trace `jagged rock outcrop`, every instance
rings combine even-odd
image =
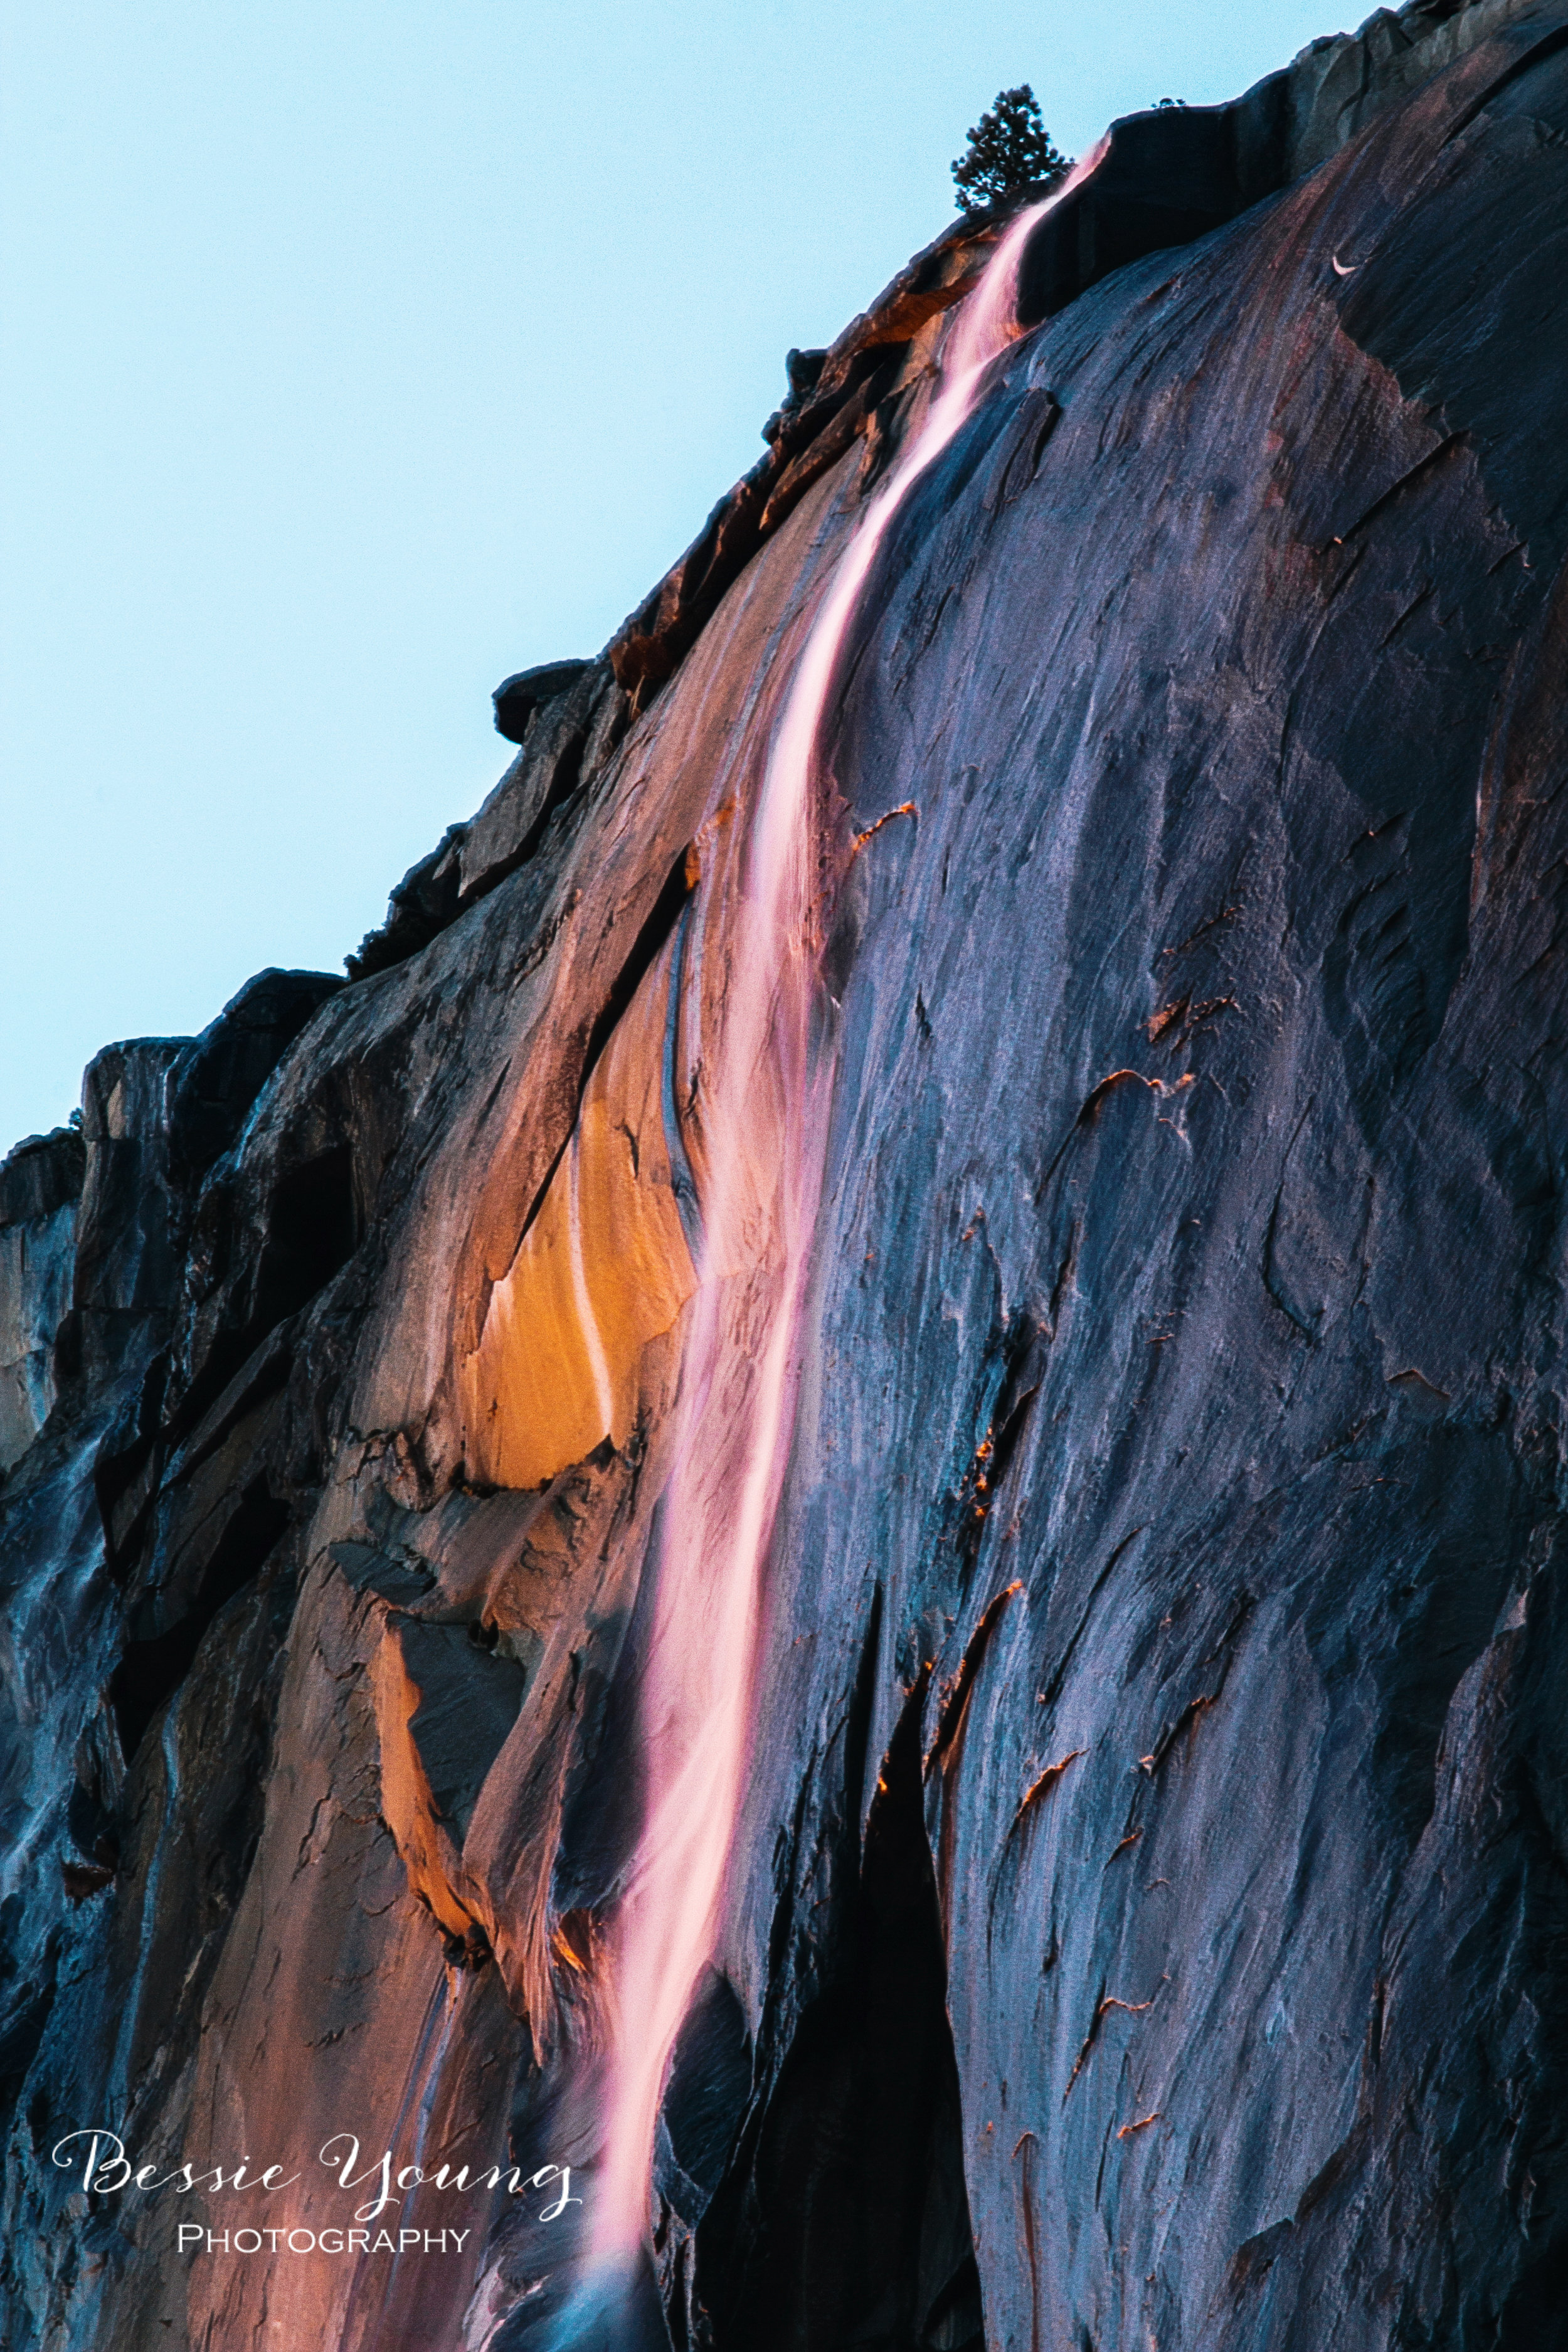
[[[1563,874],[1568,870],[1568,5],[1441,0],[1319,47],[1232,109],[1138,117],[1031,239],[1018,278],[1025,332],[889,529],[859,603],[822,742],[820,1036],[833,1092],[788,1478],[770,1550],[752,1759],[721,1939],[675,2050],[658,2128],[646,2341],[722,2351],[1380,2351],[1568,2346],[1568,1750],[1565,1747]],[[949,320],[1005,221],[958,223],[826,354],[797,354],[764,458],[598,661],[539,680],[497,793],[402,884],[349,979],[266,973],[199,1039],[110,1046],[87,1073],[81,1129],[22,1146],[0,1172],[6,1858],[0,1984],[6,2342],[56,2352],[561,2347],[584,2219],[549,2186],[468,2199],[410,2179],[397,2225],[472,2225],[460,2252],[176,2252],[176,2224],[339,2226],[353,2206],[315,2153],[341,2132],[409,2166],[570,2168],[591,2197],[607,1943],[638,1835],[638,1695],[710,1171],[713,1059],[746,938],[746,829],[797,656],[848,535],[928,411]],[[288,2192],[94,2190],[49,2151],[101,2125],[140,2160],[299,2172]]]
[[[68,1309],[75,1258],[76,1208],[82,1184],[86,1151],[79,1131],[68,1128],[20,1143],[0,1167],[0,1472],[9,1470],[29,1448],[49,1417],[57,1394],[53,1361],[55,1339]]]

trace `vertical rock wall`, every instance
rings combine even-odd
[[[1279,2352],[1564,2344],[1564,1875],[1561,874],[1564,868],[1568,13],[1479,2],[1382,16],[1220,118],[1121,131],[1067,242],[1058,220],[1025,273],[1039,314],[881,551],[823,749],[824,1016],[837,1069],[790,1486],[773,1552],[748,1807],[721,1952],[677,2047],[660,2124],[644,2329],[679,2348]],[[484,810],[405,879],[351,980],[263,974],[200,1039],[113,1046],[88,1072],[81,1129],[13,1154],[0,1182],[5,1475],[0,2080],[10,2114],[1,2293],[16,2345],[401,2352],[561,2346],[584,2216],[597,2130],[605,1938],[639,1823],[637,1689],[700,1234],[708,1064],[744,926],[738,867],[770,731],[835,557],[929,391],[948,320],[997,223],[940,240],[796,386],[760,467],[608,651],[519,713],[520,756]],[[471,2198],[409,2179],[395,2226],[470,2228],[460,2252],[177,2253],[176,2224],[342,2226],[356,2204],[316,2153],[340,2133],[421,2171],[501,2164],[539,2186]],[[161,2168],[279,2165],[287,2190],[93,2191],[50,2149],[95,2125]]]

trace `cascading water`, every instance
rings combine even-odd
[[[612,1946],[614,2030],[604,2159],[593,2192],[589,2277],[563,2340],[579,2342],[603,2328],[647,2237],[650,2170],[659,2100],[673,2043],[715,1944],[748,1748],[763,1566],[784,1475],[793,1407],[798,1322],[825,1157],[829,1072],[812,1067],[818,734],[847,635],[877,551],[904,500],[972,413],[988,364],[1016,338],[1016,283],[1021,252],[1036,222],[1095,166],[1098,149],[1055,192],[1013,222],[953,324],[940,389],[910,448],[873,499],[837,565],[805,647],[771,750],[753,821],[718,1066],[705,1099],[702,1260],[685,1353],[679,1424],[641,1705],[647,1797],[646,1822]]]

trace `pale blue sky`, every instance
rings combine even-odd
[[[999,86],[1031,80],[1058,144],[1080,152],[1110,119],[1168,95],[1205,103],[1233,95],[1319,34],[1355,22],[1328,0],[1004,0],[974,10],[942,0],[613,0],[595,10],[548,0],[10,0],[0,13],[0,1145],[68,1116],[89,1055],[113,1037],[195,1030],[264,964],[339,969],[407,866],[482,799],[507,756],[490,724],[489,689],[512,668],[597,649],[757,453],[789,345],[825,342],[952,213],[949,162]]]

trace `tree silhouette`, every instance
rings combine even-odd
[[[967,133],[967,152],[952,165],[961,209],[973,211],[1026,186],[1055,184],[1071,167],[1071,160],[1058,151],[1042,121],[1039,107],[1029,84],[1001,91],[993,106]]]

